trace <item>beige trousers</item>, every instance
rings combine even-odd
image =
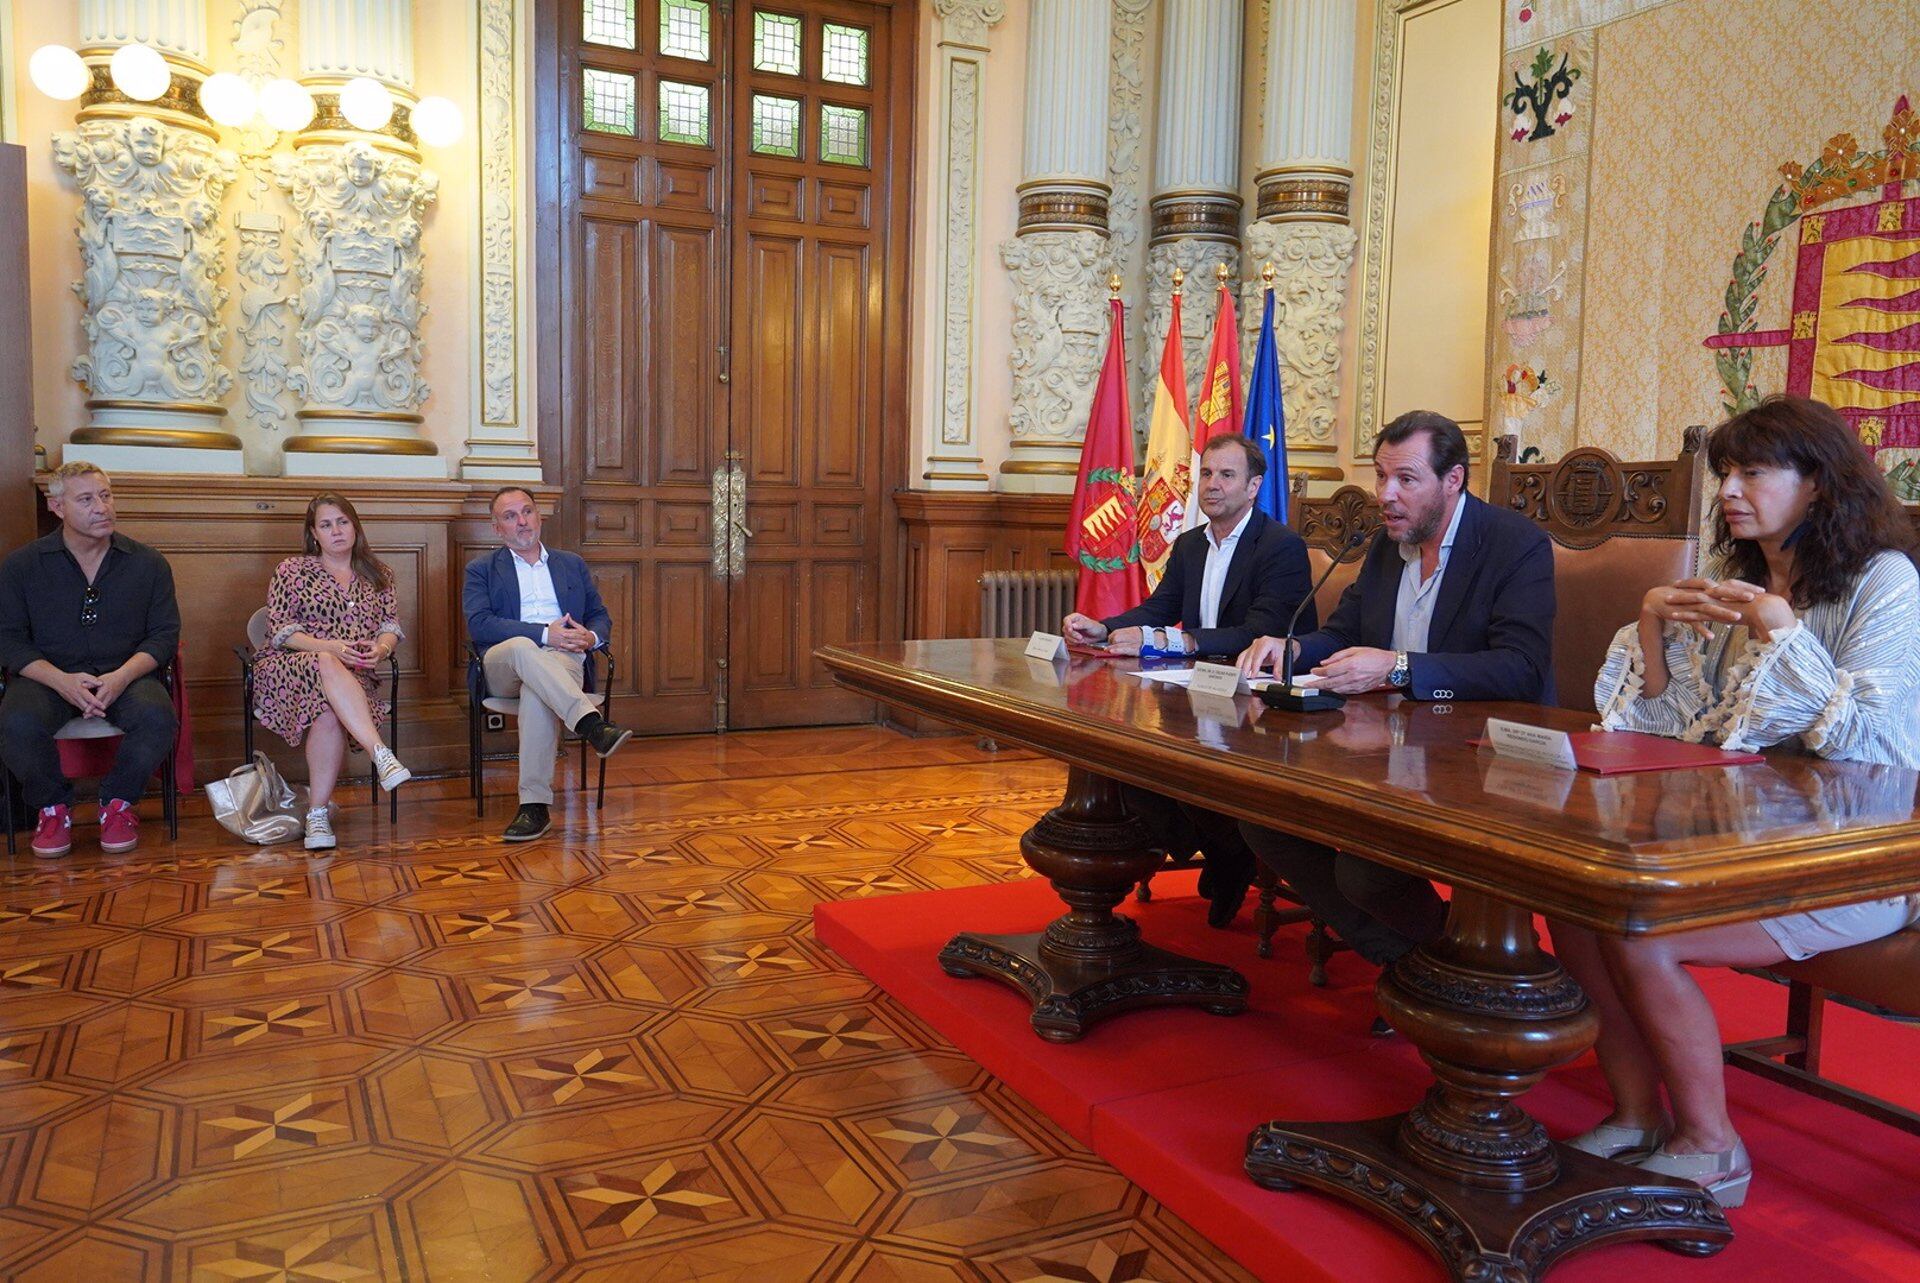
[[[570,728],[598,706],[583,690],[583,656],[543,647],[529,638],[515,637],[490,647],[483,658],[490,695],[503,698],[518,698],[519,770],[518,796],[521,803],[551,804],[556,754],[563,728]]]

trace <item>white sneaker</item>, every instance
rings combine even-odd
[[[386,746],[382,746],[374,753],[373,766],[377,773],[380,786],[389,793],[411,778],[411,773]]]
[[[304,846],[308,851],[328,850],[336,847],[337,841],[331,826],[330,807],[319,807],[306,812]]]

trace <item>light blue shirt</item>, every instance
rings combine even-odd
[[[1428,650],[1430,629],[1441,583],[1444,578],[1466,501],[1463,493],[1456,498],[1454,511],[1443,537],[1434,573],[1422,583],[1420,576],[1421,554],[1418,544],[1401,544],[1399,549],[1405,563],[1397,593],[1391,648],[1397,652],[1420,653]]]

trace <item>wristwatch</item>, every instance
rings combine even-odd
[[[1410,664],[1408,652],[1398,651],[1395,655],[1395,662],[1388,679],[1388,684],[1395,689],[1406,689],[1410,684]]]

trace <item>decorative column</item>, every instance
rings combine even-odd
[[[534,483],[542,479],[532,415],[528,411],[523,378],[525,304],[520,179],[527,151],[521,120],[527,90],[517,82],[516,0],[478,0],[479,73],[479,277],[475,320],[475,424],[458,471],[463,480]]]
[[[1002,245],[1002,261],[1013,277],[1011,455],[1001,468],[1004,490],[1070,492],[1098,370],[1106,324],[1106,281],[1110,271],[1107,167],[1111,8],[1109,0],[1034,0],[1030,11],[1023,161],[1017,238]]]
[[[293,154],[276,157],[275,179],[302,220],[295,250],[300,353],[287,381],[300,400],[298,433],[284,444],[286,475],[446,477],[446,462],[419,432],[429,388],[421,378],[422,218],[437,194],[438,176],[422,168],[409,119],[413,96],[411,0],[305,0],[301,12],[300,80],[313,94],[317,109],[310,126],[295,137]],[[391,121],[377,131],[357,130],[340,111],[340,88],[357,76],[383,82],[396,101]]]
[[[1262,269],[1269,262],[1276,270],[1276,338],[1281,367],[1291,471],[1316,479],[1339,479],[1334,430],[1340,345],[1348,280],[1357,242],[1349,215],[1355,7],[1350,0],[1273,0],[1267,47],[1267,94],[1264,106],[1256,222],[1247,227],[1242,317],[1251,342],[1261,319]]]
[[[83,302],[87,351],[73,363],[72,376],[88,388],[89,424],[73,432],[66,459],[89,459],[112,471],[242,473],[241,442],[228,430],[222,400],[232,386],[232,374],[220,363],[225,239],[218,208],[238,169],[233,153],[215,147],[215,129],[200,110],[197,90],[207,71],[204,0],[84,0],[80,5],[81,56],[92,70],[92,84],[82,97],[75,129],[53,137],[54,160],[79,184],[83,199],[77,219],[84,278],[73,287]],[[166,62],[172,81],[157,100],[134,102],[114,87],[107,65],[116,48],[135,41],[156,49]]]
[[[928,416],[929,444],[923,481],[933,490],[985,491],[990,486],[979,449],[974,390],[978,348],[976,240],[981,167],[978,139],[981,108],[985,98],[988,31],[1005,17],[1005,0],[934,0],[941,25],[935,74],[942,89],[935,111],[936,156],[930,172],[939,176],[934,236],[939,252],[929,311],[939,331],[928,388],[933,410]]]
[[[1241,201],[1238,188],[1242,7],[1240,0],[1164,0],[1148,273],[1146,370],[1150,388],[1170,319],[1174,271],[1202,285],[1212,281],[1219,265],[1237,266]],[[1214,320],[1206,307],[1183,308],[1183,344],[1190,399],[1198,393],[1205,370],[1206,344]]]

